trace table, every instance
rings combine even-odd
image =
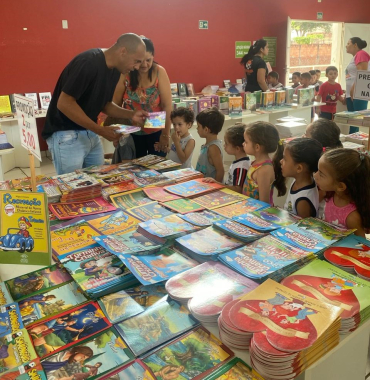
[[[15,149],[13,148],[8,149],[0,150],[0,181],[3,181],[4,179],[4,172],[3,165],[2,160],[3,162],[3,156],[13,153]]]

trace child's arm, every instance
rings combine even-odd
[[[297,214],[299,217],[303,218],[307,218],[312,216],[311,214],[312,208],[312,204],[305,199],[301,199],[296,206]]]
[[[176,131],[174,131],[171,137],[176,149],[176,153],[182,164],[183,163],[190,157],[190,156],[194,149],[195,145],[195,140],[193,139],[189,140],[186,145],[184,150],[182,150],[180,142],[180,137]]]
[[[360,236],[364,238],[366,238],[364,229],[362,225],[361,217],[358,211],[356,210],[355,210],[348,215],[346,219],[346,225],[347,229],[357,229],[354,233],[355,235]]]
[[[323,97],[319,94],[317,94],[316,99],[317,102],[321,102],[322,98]]]
[[[254,178],[256,183],[258,184],[259,196],[259,200],[266,203],[270,203],[270,199],[271,185],[275,179],[274,170],[271,166],[264,166],[260,168],[255,172],[256,177]]]
[[[224,168],[223,164],[222,157],[220,150],[216,145],[211,145],[208,150],[208,159],[210,163],[210,164],[214,166],[216,170],[216,173],[215,180],[221,183],[222,183],[224,175]]]

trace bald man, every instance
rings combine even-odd
[[[110,141],[115,141],[119,139],[119,135],[115,131],[116,127],[102,127],[95,123],[100,112],[116,118],[125,118],[132,119],[133,123],[143,124],[147,112],[126,110],[112,102],[114,91],[121,74],[127,75],[130,71],[139,68],[145,56],[146,48],[141,38],[137,34],[128,33],[120,36],[115,44],[107,49],[91,49],[76,56],[65,68],[58,79],[47,114],[42,136],[46,140],[52,155],[57,174],[62,174],[93,165],[100,165],[104,163],[103,147],[99,135]]]

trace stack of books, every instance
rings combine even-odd
[[[363,145],[366,147],[368,146],[369,137],[368,133],[361,132],[357,132],[345,136],[345,140],[351,142]]]
[[[359,126],[370,126],[370,110],[364,110],[362,111],[353,111],[355,112],[345,111],[339,112],[334,115],[334,121],[338,123],[345,124],[347,124]]]
[[[264,234],[256,231],[232,220],[225,219],[223,220],[217,221],[213,223],[214,228],[218,229],[227,235],[247,243],[255,240],[259,239],[264,236]]]

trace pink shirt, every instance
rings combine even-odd
[[[326,201],[325,207],[323,215],[323,219],[328,222],[337,225],[341,227],[347,228],[346,221],[347,218],[350,213],[356,210],[356,207],[354,203],[350,203],[343,207],[339,207],[334,204],[334,197],[332,197]]]

